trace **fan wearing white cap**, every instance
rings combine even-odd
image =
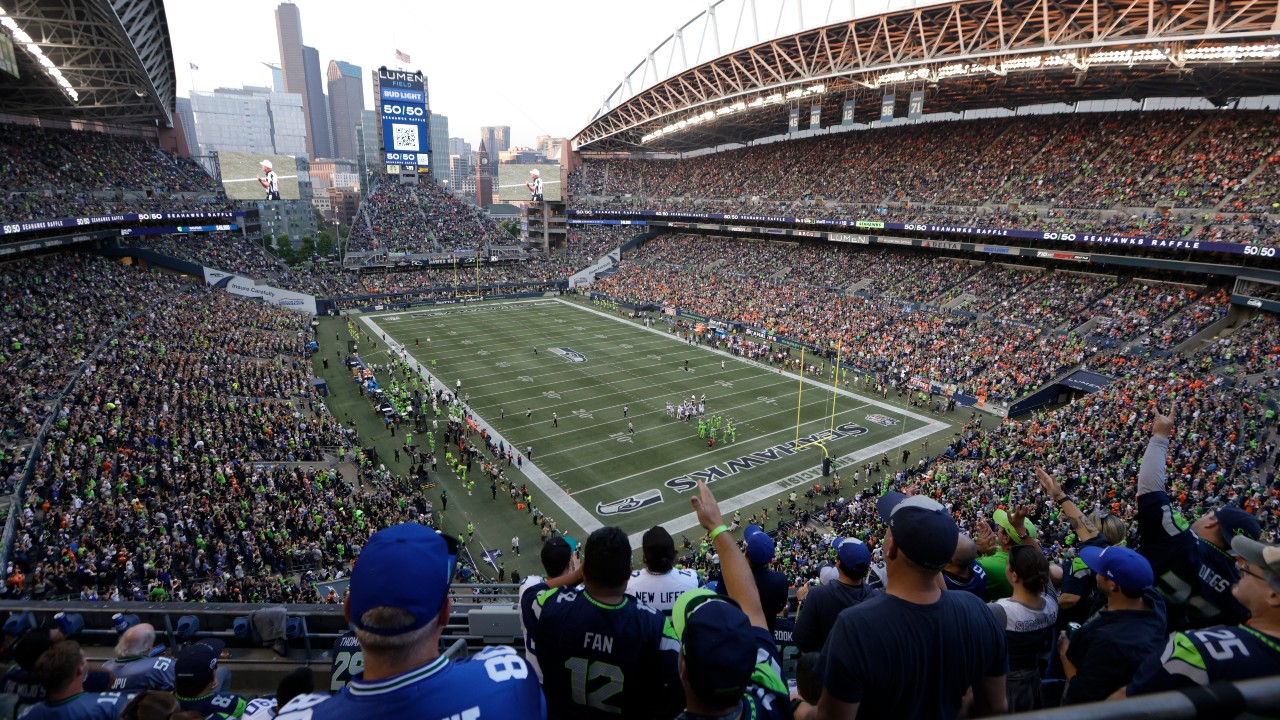
[[[536,202],[543,202],[543,183],[540,177],[540,171],[533,168],[530,172],[530,180],[525,184],[531,193],[531,201]]]
[[[263,174],[257,177],[260,185],[266,190],[266,200],[281,200],[280,196],[277,176],[273,169],[273,163],[269,160],[265,159],[260,162]]]

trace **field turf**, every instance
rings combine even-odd
[[[708,478],[726,516],[741,508],[744,519],[768,506],[772,525],[777,497],[821,483],[822,447],[794,447],[818,438],[847,478],[855,465],[886,452],[897,462],[904,446],[918,460],[925,437],[936,450],[952,437],[951,417],[906,410],[897,404],[843,389],[834,392],[825,380],[797,375],[679,339],[663,321],[651,328],[582,302],[556,298],[535,298],[367,314],[359,318],[371,336],[387,336],[394,351],[401,346],[450,390],[459,379],[480,424],[522,452],[532,445],[532,460],[506,471],[509,478],[529,484],[537,508],[557,519],[561,530],[581,537],[604,524],[622,526],[637,548],[643,531],[661,523],[675,536],[697,537],[689,499],[693,476]],[[728,443],[718,436],[713,449],[699,436],[696,421],[682,422],[666,415],[665,404],[705,394],[707,414],[733,420],[737,440]],[[478,494],[490,503],[488,484],[473,471]],[[488,524],[519,521],[495,513]],[[478,517],[485,505],[464,497]]]

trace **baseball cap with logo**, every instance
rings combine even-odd
[[[1265,543],[1243,536],[1237,536],[1232,539],[1231,547],[1239,556],[1258,568],[1262,577],[1273,590],[1280,593],[1280,546]]]
[[[195,696],[203,692],[215,675],[219,657],[226,645],[219,639],[207,638],[188,646],[181,651],[175,663],[175,688],[178,694],[189,697]]]
[[[1226,544],[1231,547],[1234,538],[1241,536],[1258,541],[1261,537],[1261,527],[1258,521],[1246,511],[1234,506],[1223,506],[1214,510],[1214,515],[1219,524],[1220,531]]]
[[[1154,575],[1149,560],[1131,549],[1121,546],[1109,546],[1102,548],[1095,546],[1087,546],[1080,549],[1080,559],[1093,571],[1113,581],[1123,590],[1134,592],[1143,590],[1154,582]]]
[[[423,628],[438,615],[445,602],[454,571],[458,545],[456,540],[417,523],[405,523],[381,530],[372,536],[361,552],[352,571],[350,587],[350,620],[358,629],[384,636],[396,635]],[[367,611],[381,607],[390,607],[402,610],[412,616],[413,620],[400,628],[375,628],[364,625],[361,619]]]
[[[894,543],[914,563],[929,569],[940,569],[950,562],[958,542],[958,529],[954,521],[939,503],[923,495],[907,496],[897,491],[886,493],[877,502],[878,513],[892,531]]]
[[[673,629],[679,639],[689,683],[700,700],[715,709],[724,708],[739,702],[749,683],[756,662],[757,650],[755,636],[750,621],[734,600],[703,588],[683,592],[674,603],[671,620]]]

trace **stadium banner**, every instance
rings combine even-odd
[[[0,235],[7,235],[61,228],[72,228],[111,223],[153,221],[158,220],[189,220],[242,218],[248,213],[244,211],[210,211],[206,212],[190,212],[138,213],[104,215],[27,221],[3,224],[0,228]]]
[[[882,98],[880,116],[880,122],[891,122],[894,118],[894,113],[896,97],[893,93],[887,93]]]
[[[1113,378],[1089,371],[1079,370],[1060,381],[1061,385],[1074,389],[1092,393],[1103,390],[1112,382]]]
[[[799,129],[799,113],[800,111],[798,107],[794,107],[789,110],[788,131],[790,133],[796,133]]]
[[[1135,236],[1108,235],[1068,232],[1051,232],[998,228],[921,224],[842,219],[806,219],[789,217],[710,213],[693,213],[617,210],[570,210],[569,217],[586,218],[597,216],[609,216],[742,221],[819,225],[830,227],[899,230],[943,234],[956,234],[1076,243],[1126,246],[1130,247],[1229,253],[1271,258],[1277,257],[1277,248],[1250,246],[1232,243],[1186,240],[1175,240]],[[1014,247],[989,252],[1013,253]],[[746,232],[751,230],[735,227],[730,230]]]
[[[822,105],[812,105],[810,109],[809,124],[809,130],[816,130],[821,128],[821,119]]]
[[[910,93],[908,107],[908,111],[907,115],[908,119],[921,119],[923,116],[924,91],[914,91]]]
[[[872,237],[864,235],[837,233],[828,233],[828,239],[835,242],[867,245],[874,241]]]
[[[234,295],[253,298],[259,298],[271,304],[311,314],[317,314],[316,296],[286,290],[267,285],[256,284],[254,280],[205,266],[203,269],[205,282],[209,285],[223,289]]]
[[[843,103],[841,122],[842,127],[852,127],[854,123],[855,100],[848,100]]]

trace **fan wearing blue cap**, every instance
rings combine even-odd
[[[1206,629],[1172,633],[1162,653],[1152,655],[1142,666],[1126,690],[1129,696],[1228,682],[1280,676],[1280,546],[1237,536],[1232,540],[1232,549],[1237,555],[1240,578],[1232,589],[1233,595],[1252,613],[1248,625],[1217,626]]]
[[[796,621],[795,643],[801,652],[812,652],[821,650],[838,616],[843,610],[882,594],[879,590],[869,588],[865,582],[871,563],[871,555],[867,546],[857,538],[836,539],[833,545],[836,555],[837,578],[834,582],[817,587],[803,586],[796,595],[803,603]]]
[[[1164,640],[1166,619],[1163,598],[1151,587],[1154,578],[1150,564],[1141,554],[1122,546],[1115,545],[1106,547],[1088,546],[1081,548],[1080,559],[1094,573],[1097,587],[1106,599],[1106,606],[1069,637],[1064,633],[1059,636],[1058,650],[1068,684],[1062,701],[1066,705],[1102,701],[1126,684],[1145,659],[1159,650]]]
[[[982,600],[968,592],[948,592],[941,589],[939,573],[953,558],[959,535],[955,521],[940,504],[926,496],[889,492],[879,499],[876,510],[888,528],[882,542],[888,580],[885,594],[869,599],[839,614],[817,666],[823,688],[818,704],[798,703],[795,718],[958,718],[972,689],[973,713],[998,714],[1006,712],[1005,678],[1009,666],[1004,632]]]
[[[452,609],[448,594],[455,567],[458,546],[453,540],[417,523],[405,523],[374,533],[355,562],[343,613],[353,626],[364,657],[364,670],[335,696],[311,694],[298,696],[282,708],[276,720],[351,720],[423,717],[477,717],[546,718],[546,706],[535,675],[512,647],[492,647],[467,660],[455,661],[439,656],[439,639]]]
[[[688,720],[699,718],[780,720],[791,716],[787,687],[782,676],[781,660],[767,621],[748,559],[739,549],[724,522],[716,500],[704,482],[698,480],[698,493],[690,499],[700,525],[709,532],[712,543],[720,557],[723,579],[728,595],[723,596],[704,588],[686,591],[675,601],[670,623],[681,644],[679,670],[687,710],[679,717]]]
[[[751,523],[744,531],[745,552],[766,618],[770,632],[775,630],[778,617],[785,608],[789,593],[789,582],[785,574],[779,571],[770,569],[769,564],[773,561],[776,550],[773,539],[757,525]],[[722,595],[727,595],[727,585],[721,584],[716,590]]]
[[[1231,587],[1241,579],[1230,551],[1232,539],[1239,536],[1259,541],[1262,529],[1257,520],[1240,508],[1224,506],[1205,514],[1189,526],[1176,511],[1166,488],[1167,461],[1174,424],[1172,412],[1167,416],[1156,411],[1153,423],[1153,434],[1142,460],[1137,483],[1139,551],[1150,563],[1156,578],[1156,587],[1169,603],[1170,626],[1176,629],[1197,628],[1221,623],[1232,625],[1246,622],[1250,613],[1231,595]]]

